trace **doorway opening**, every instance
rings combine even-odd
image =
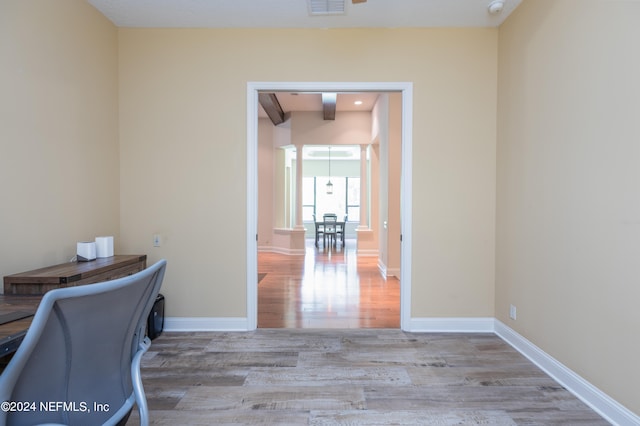
[[[282,83],[264,82],[260,83],[250,82],[247,86],[247,321],[248,329],[257,329],[258,309],[258,164],[258,99],[260,93],[271,92],[367,92],[378,92],[399,93],[401,97],[401,137],[400,216],[400,279],[400,328],[405,330],[409,326],[411,299],[411,196],[412,100],[412,83]],[[301,221],[298,226],[302,227]]]

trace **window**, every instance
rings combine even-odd
[[[360,177],[348,177],[346,184],[346,213],[349,221],[360,222]]]
[[[304,177],[302,181],[303,186],[302,193],[303,193],[302,208],[303,221],[309,222],[313,222],[313,216],[316,211],[315,204],[316,194],[315,181],[315,177]]]
[[[303,178],[303,221],[312,222],[314,213],[317,220],[321,220],[323,215],[327,213],[335,213],[340,219],[347,215],[349,221],[360,221],[360,177],[337,177],[317,176]],[[326,192],[326,185],[330,179],[333,185],[333,194],[329,195]]]

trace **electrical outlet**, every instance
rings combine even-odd
[[[517,310],[515,306],[514,305],[510,305],[509,316],[512,320],[516,320],[517,316]]]
[[[154,234],[153,237],[153,246],[156,247],[160,247],[161,245],[161,236],[158,234]]]

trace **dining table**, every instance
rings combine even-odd
[[[326,235],[325,230],[327,225],[332,226],[330,225],[335,225],[335,238],[334,242],[338,240],[337,235],[340,234],[340,241],[344,246],[344,239],[345,221],[315,221],[315,246],[318,247],[319,245],[319,237],[321,233],[323,236],[323,246],[326,240]]]

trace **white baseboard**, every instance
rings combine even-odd
[[[357,254],[358,256],[367,257],[375,257],[379,256],[379,251],[376,249],[357,249]]]
[[[388,268],[386,264],[379,258],[377,263],[378,269],[383,277],[386,279],[390,277],[400,277],[400,269],[398,268]]]
[[[259,252],[269,252],[281,254],[286,255],[297,256],[306,254],[306,249],[293,249],[280,247],[270,246],[260,246],[258,249]]]
[[[404,331],[411,332],[447,332],[494,333],[494,318],[412,318],[409,322],[408,326]]]
[[[206,331],[245,331],[249,330],[248,322],[248,318],[223,318],[201,317],[166,317],[164,324],[164,331],[171,332],[183,332]]]
[[[600,415],[613,424],[623,426],[640,425],[640,417],[636,415],[591,384],[509,327],[500,321],[495,319],[495,333],[535,364]]]
[[[400,277],[400,272],[401,274],[400,268],[387,268],[386,271],[386,276],[387,278],[392,277]]]
[[[380,272],[381,276],[385,278],[386,280],[387,274],[387,268],[380,258],[378,258],[377,264],[379,272]]]

